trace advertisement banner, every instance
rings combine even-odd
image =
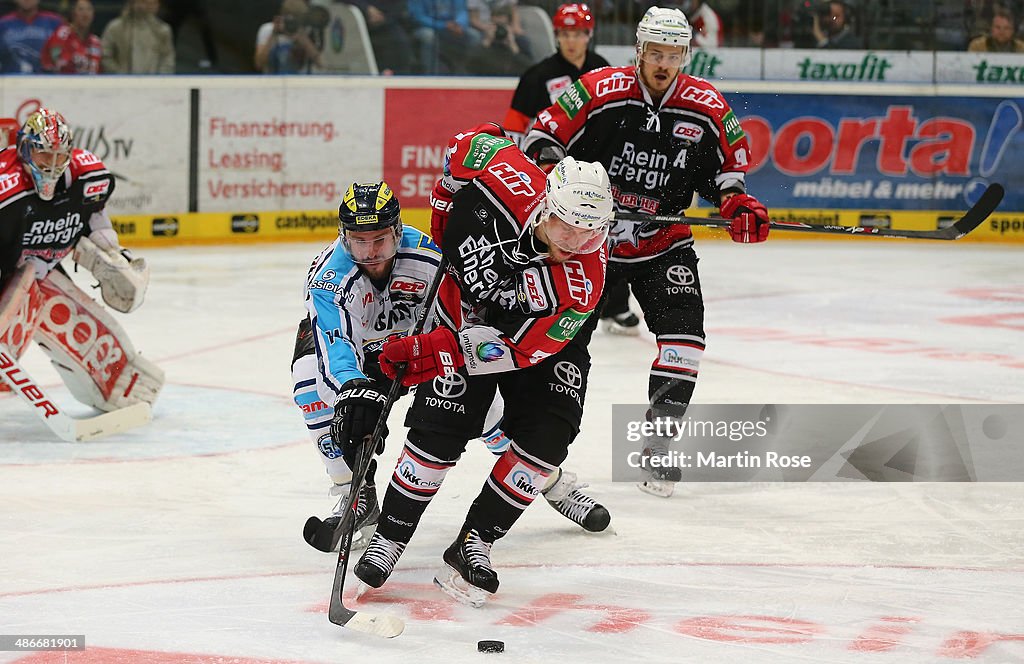
[[[9,77],[4,82],[3,116],[17,118],[19,124],[42,105],[63,113],[73,131],[75,146],[89,150],[101,159],[116,179],[116,190],[107,207],[113,214],[144,214],[156,211],[188,210],[188,174],[181,165],[189,163],[189,90],[187,86],[147,85],[147,81],[139,81],[131,88],[123,86],[102,87],[74,77],[46,80]]]
[[[1024,211],[1024,165],[1021,160],[1024,137],[1019,131],[1024,120],[1021,99],[901,96],[733,94],[728,96],[732,107],[746,111],[740,118],[751,144],[752,160],[748,184],[775,207],[839,209],[922,210],[964,210],[975,202],[988,183],[997,182],[1006,186],[1006,196],[999,210]]]
[[[864,51],[820,49],[811,50],[777,49],[765,49],[764,54],[763,78],[767,80],[784,81],[814,81],[840,83],[932,82],[934,61],[932,52],[890,51]]]
[[[202,92],[198,128],[198,210],[210,212],[336,208],[348,184],[380,179],[383,133],[382,90],[343,86],[303,85],[304,79],[285,83],[280,90],[257,86],[206,86]]]
[[[955,52],[937,52],[935,76],[937,83],[966,83],[990,86],[1012,86],[1024,82],[1024,64],[1019,53]]]
[[[402,202],[403,207],[428,207],[430,190],[442,172],[444,153],[452,136],[458,132],[488,121],[502,123],[511,101],[512,91],[505,89],[388,89],[385,98],[385,124],[387,131],[384,137],[383,164],[384,179],[389,183]]]
[[[684,70],[687,74],[715,81],[721,80],[730,81],[759,80],[762,78],[762,49],[752,48],[729,48],[709,49],[699,48],[694,50],[690,62]],[[596,48],[596,52],[604,57],[613,66],[634,65],[636,56],[635,46],[611,46],[603,45]]]

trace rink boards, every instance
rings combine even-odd
[[[315,77],[8,77],[0,82],[3,114],[23,118],[41,104],[62,109],[76,130],[78,145],[96,153],[119,179],[110,209],[127,244],[326,238],[336,232],[335,209],[346,185],[354,181],[387,180],[398,193],[411,223],[421,226],[427,217],[427,195],[442,167],[444,149],[451,134],[483,121],[503,119],[516,80],[510,78]],[[1014,89],[994,86],[812,82],[717,82],[742,123],[752,146],[748,189],[767,203],[776,219],[819,223],[931,230],[959,216],[989,182],[1003,183],[1008,193],[997,214],[967,239],[994,242],[1024,242],[1024,175],[1021,98],[1006,95]],[[726,237],[719,231],[708,231],[707,237]]]

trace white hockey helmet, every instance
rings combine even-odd
[[[636,35],[637,39],[636,47],[637,67],[646,44],[650,43],[663,44],[671,46],[683,46],[683,59],[681,67],[686,67],[690,60],[690,43],[692,36],[692,29],[685,15],[681,10],[674,8],[664,8],[652,6],[646,12],[638,24]]]
[[[603,165],[598,162],[579,161],[572,157],[565,157],[547,174],[546,187],[546,209],[542,221],[554,215],[571,228],[567,228],[568,234],[548,232],[549,237],[562,249],[574,253],[590,253],[605,243],[614,211],[614,200],[612,196],[609,178]],[[566,243],[558,241],[566,235]]]

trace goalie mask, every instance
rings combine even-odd
[[[18,134],[17,147],[19,156],[32,178],[35,189],[41,199],[48,201],[54,197],[56,185],[70,164],[73,135],[62,114],[49,109],[41,108],[29,116]]]
[[[339,230],[344,244],[356,263],[370,265],[386,262],[396,255],[402,231],[399,202],[385,181],[372,184],[351,184],[344,196],[339,211]]]
[[[583,162],[567,156],[559,162],[546,177],[546,209],[539,219],[538,224],[548,222],[545,231],[549,244],[553,244],[562,251],[573,254],[587,254],[596,251],[606,242],[614,210],[614,202],[606,169],[598,162]]]

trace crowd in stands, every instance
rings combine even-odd
[[[322,58],[326,45],[355,37],[338,32],[330,13],[337,0],[0,0],[0,71],[4,74],[89,74],[244,73],[293,74],[331,72]],[[929,50],[1024,52],[1024,41],[1018,38],[1023,0],[665,0],[595,0],[589,4],[598,22],[590,45],[631,45],[637,20],[651,4],[677,7],[686,13],[694,29],[694,45],[699,48],[731,47]],[[550,41],[524,31],[520,3],[538,6],[551,17],[561,0],[350,0],[364,22],[379,72],[383,74],[461,74],[518,76],[531,65],[551,55]]]

